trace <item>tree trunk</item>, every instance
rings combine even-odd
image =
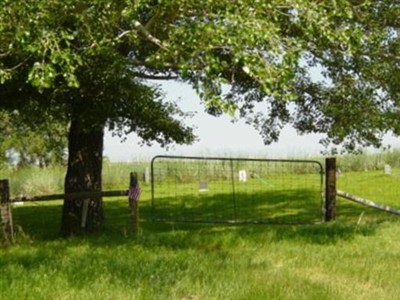
[[[103,146],[104,126],[93,126],[88,128],[85,124],[79,117],[72,117],[68,139],[68,167],[65,182],[65,194],[81,192],[97,191],[101,191],[102,185],[101,175],[102,173],[102,162]],[[102,201],[102,197],[93,197],[88,199],[65,199],[64,202],[62,215],[61,234],[64,236],[68,236],[86,232],[92,232],[102,226],[104,219]]]

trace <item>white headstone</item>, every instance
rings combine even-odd
[[[147,167],[146,167],[144,172],[143,174],[144,182],[148,184],[150,183],[150,169]]]
[[[247,172],[244,170],[240,170],[239,173],[239,182],[247,182]]]
[[[392,173],[392,169],[390,165],[389,164],[385,164],[384,169],[384,173],[388,175],[390,175]]]
[[[208,191],[208,183],[205,181],[200,181],[199,184],[199,192],[204,192]]]

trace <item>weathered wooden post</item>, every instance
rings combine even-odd
[[[14,237],[13,227],[12,216],[11,205],[9,189],[9,181],[7,180],[0,180],[0,201],[1,217],[2,231],[5,238],[7,242],[13,242],[13,235]]]
[[[336,211],[336,158],[326,158],[325,165],[325,180],[326,178],[325,185],[325,221],[327,222],[331,221],[335,219]]]
[[[130,181],[128,195],[129,206],[131,211],[131,215],[133,224],[134,231],[137,233],[139,230],[139,209],[138,205],[139,199],[141,193],[141,189],[138,183],[138,177],[136,172],[131,172],[130,175]]]

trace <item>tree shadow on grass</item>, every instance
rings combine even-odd
[[[254,192],[250,194],[244,193],[238,193],[234,195],[228,193],[198,194],[191,194],[182,196],[164,197],[155,200],[154,206],[152,209],[152,215],[155,219],[172,221],[211,222],[262,223],[286,223],[290,224],[305,223],[315,223],[321,221],[321,195],[318,191],[304,190],[292,190],[274,191]]]
[[[128,243],[138,244],[150,248],[159,245],[176,249],[181,248],[197,248],[212,249],[221,243],[220,239],[234,243],[239,239],[247,240],[253,243],[263,242],[296,241],[317,244],[334,244],[340,241],[352,239],[357,236],[366,236],[373,235],[377,226],[383,221],[398,221],[398,217],[393,217],[375,210],[369,210],[359,223],[359,217],[364,208],[349,202],[338,202],[338,210],[337,221],[330,224],[298,225],[244,224],[173,222],[153,222],[147,217],[152,213],[149,201],[143,201],[141,207],[141,218],[139,235],[133,233],[129,210],[125,199],[119,199],[110,201],[105,200],[106,223],[104,231],[96,235],[76,237],[68,240],[73,244],[79,241],[95,246],[110,246]],[[244,199],[240,204],[242,215],[258,217],[264,213],[275,212],[265,221],[272,223],[279,221],[290,221],[302,219],[308,221],[319,220],[319,213],[314,205],[304,205],[308,193],[290,192],[274,193],[274,197],[267,201],[262,198],[272,194],[260,194],[258,200]],[[61,201],[52,205],[33,205],[14,208],[14,222],[22,230],[16,234],[24,235],[34,242],[43,242],[60,240],[59,233],[61,214]],[[214,212],[219,212],[218,216],[223,217],[231,216],[232,212],[221,214],[223,208],[231,210],[220,203],[224,197],[216,196],[193,208],[195,212],[200,212],[202,217],[215,218]],[[179,207],[179,203],[173,203],[168,207],[164,206],[164,213],[177,212]],[[290,204],[291,213],[286,212],[280,215],[276,212],[285,211],[288,197],[293,200]],[[67,247],[66,243],[61,243],[59,247]],[[252,222],[248,216],[245,221]],[[298,200],[300,194],[304,200]],[[207,216],[206,211],[213,212]]]
[[[98,236],[72,238],[40,244],[31,251],[10,251],[10,255],[0,261],[0,269],[11,270],[18,265],[18,276],[24,275],[24,280],[33,274],[32,289],[36,293],[37,276],[41,276],[41,280],[52,280],[45,276],[47,270],[53,270],[59,283],[60,276],[71,293],[87,288],[108,277],[111,288],[137,288],[144,285],[149,289],[154,290],[153,295],[161,295],[171,287],[178,286],[181,278],[196,282],[200,275],[206,284],[213,282],[210,277],[219,275],[217,267],[226,268],[227,261],[231,271],[238,264],[236,272],[244,271],[250,273],[251,265],[246,261],[251,261],[255,251],[268,258],[269,251],[285,251],[286,246],[276,246],[281,243],[290,243],[300,248],[306,244],[331,245],[343,241],[350,241],[360,235],[374,235],[374,227],[369,227],[340,224],[330,224],[285,226],[275,225],[253,225],[177,224],[142,221],[143,233],[138,237],[131,235],[126,236],[108,231]],[[213,272],[217,270],[217,274],[207,275],[207,270],[200,268],[199,272],[194,265],[204,263],[204,259]],[[123,206],[115,207],[115,213],[123,213]],[[291,249],[282,257],[289,257],[293,254]],[[17,273],[13,272],[10,280],[16,280]],[[269,250],[274,243],[274,250]],[[221,275],[227,274],[221,271]]]
[[[22,206],[15,206],[12,208],[13,220],[16,236],[24,239],[43,240],[52,240],[59,237],[62,208],[62,201],[52,201],[45,203],[44,202],[38,203],[33,203],[25,204]]]
[[[115,286],[139,286],[147,282],[158,282],[148,287],[156,290],[154,294],[161,293],[169,287],[175,285],[181,276],[197,277],[193,264],[201,263],[205,257],[210,258],[208,264],[221,262],[222,269],[225,261],[238,258],[243,249],[249,259],[256,250],[267,256],[271,245],[275,245],[271,251],[278,251],[285,248],[285,243],[291,244],[291,247],[303,247],[307,244],[316,245],[334,245],[338,243],[351,241],[358,237],[375,235],[379,224],[372,222],[363,222],[359,225],[352,219],[359,214],[359,208],[351,203],[338,203],[341,213],[338,217],[339,221],[328,224],[302,225],[258,225],[208,224],[169,222],[152,222],[147,217],[142,217],[140,234],[136,235],[129,230],[129,210],[125,199],[113,201],[104,201],[107,220],[104,233],[92,236],[82,236],[65,239],[58,239],[59,225],[61,214],[61,203],[53,205],[35,205],[19,207],[14,210],[15,220],[32,239],[34,244],[32,251],[22,247],[10,251],[0,262],[0,269],[11,270],[18,265],[18,276],[30,274],[43,274],[44,264],[51,270],[61,270],[70,290],[79,290],[99,281],[99,272],[104,273],[115,281],[120,283]],[[278,197],[269,203],[273,209],[282,208],[283,198]],[[150,204],[143,200],[141,207],[142,216],[150,213]],[[219,208],[219,203],[206,203],[212,207]],[[258,209],[263,209],[264,202],[257,203]],[[256,203],[249,203],[249,209]],[[184,272],[190,269],[190,275]],[[177,276],[165,276],[171,273]],[[36,281],[32,281],[33,287]]]
[[[48,202],[30,203],[26,203],[23,205],[15,205],[12,209],[13,221],[15,229],[15,234],[22,239],[28,240],[43,241],[55,240],[60,238],[60,233],[62,210],[62,201],[46,201]],[[101,233],[103,230],[112,232],[116,227],[120,228],[127,227],[130,222],[130,212],[128,208],[127,200],[124,196],[123,201],[120,199],[114,199],[110,201],[106,200],[103,204],[105,208],[106,216],[104,228],[99,229]]]

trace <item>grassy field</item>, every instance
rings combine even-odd
[[[397,299],[400,292],[400,253],[400,225],[399,218],[337,198],[337,220],[329,224],[303,225],[250,225],[162,223],[151,222],[147,217],[150,213],[150,187],[142,183],[140,234],[134,235],[131,230],[127,200],[123,198],[105,199],[106,224],[103,232],[94,236],[84,236],[62,239],[58,237],[61,208],[61,202],[34,203],[14,207],[14,218],[17,225],[16,244],[11,247],[0,247],[0,299],[197,299],[392,299]],[[338,180],[338,187],[364,197],[368,196],[397,207],[397,172],[395,168],[392,175],[384,175],[383,171],[365,172],[345,172]],[[110,188],[127,188],[127,173],[133,166],[121,165],[115,168],[109,165],[110,171],[120,175],[110,175],[106,182]],[[22,186],[26,183],[15,174],[8,174],[12,178]],[[38,178],[26,171],[26,178]],[[56,180],[56,170],[51,176]]]

